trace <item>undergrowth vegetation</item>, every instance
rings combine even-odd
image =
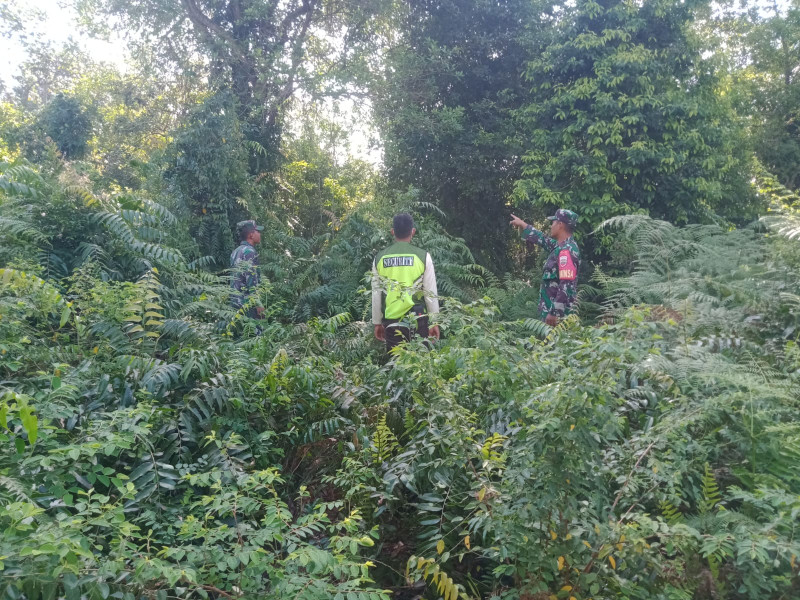
[[[226,280],[204,269],[211,261],[180,250],[175,216],[162,204],[134,194],[93,196],[67,165],[49,173],[19,160],[1,165],[3,266],[0,270],[0,441],[0,553],[5,593],[9,598],[220,598],[261,597],[365,599],[427,595],[448,598],[790,598],[799,595],[800,429],[798,422],[800,246],[790,238],[791,203],[762,225],[731,231],[712,225],[679,227],[643,216],[617,217],[602,226],[617,239],[618,261],[634,267],[608,274],[600,267],[582,291],[583,322],[574,316],[553,329],[523,317],[536,295],[530,285],[496,277],[476,265],[464,243],[445,234],[433,214],[423,219],[421,244],[430,247],[439,268],[444,338],[431,350],[414,341],[387,361],[368,327],[365,271],[387,235],[381,230],[396,204],[362,204],[317,241],[293,240],[277,228],[264,242],[265,280],[259,292],[269,314],[258,335],[253,323],[228,305]],[[424,214],[427,209],[404,195],[395,201]]]

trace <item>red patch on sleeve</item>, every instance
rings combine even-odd
[[[569,281],[575,280],[577,276],[577,270],[572,259],[571,252],[567,249],[562,249],[559,254],[558,260],[559,270],[559,279]]]

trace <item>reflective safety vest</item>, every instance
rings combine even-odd
[[[383,281],[385,287],[384,308],[384,317],[389,320],[401,319],[414,305],[424,301],[424,295],[421,289],[421,283],[426,267],[427,252],[406,242],[396,242],[377,255],[375,262],[376,271]]]

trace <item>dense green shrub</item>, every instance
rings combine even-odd
[[[56,144],[60,152],[68,159],[78,159],[83,157],[88,150],[88,143],[92,134],[92,123],[87,111],[76,98],[58,94],[43,109],[39,117],[38,126],[42,133],[50,137]]]

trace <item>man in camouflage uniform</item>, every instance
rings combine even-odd
[[[512,214],[511,225],[522,230],[522,236],[528,244],[537,244],[549,252],[544,268],[540,290],[539,317],[551,326],[556,326],[559,320],[574,312],[576,307],[578,270],[580,265],[580,253],[577,245],[572,236],[577,223],[577,215],[572,211],[560,208],[553,216],[547,218],[552,222],[549,236],[526,223],[521,219]]]
[[[255,246],[260,243],[263,226],[258,226],[254,220],[248,220],[237,223],[237,228],[240,244],[233,252],[230,259],[231,277],[231,287],[233,291],[231,295],[231,303],[235,308],[240,309],[248,303],[250,296],[260,282],[260,270],[258,264],[258,256]],[[254,306],[247,309],[247,316],[256,319],[262,319],[264,306]]]

